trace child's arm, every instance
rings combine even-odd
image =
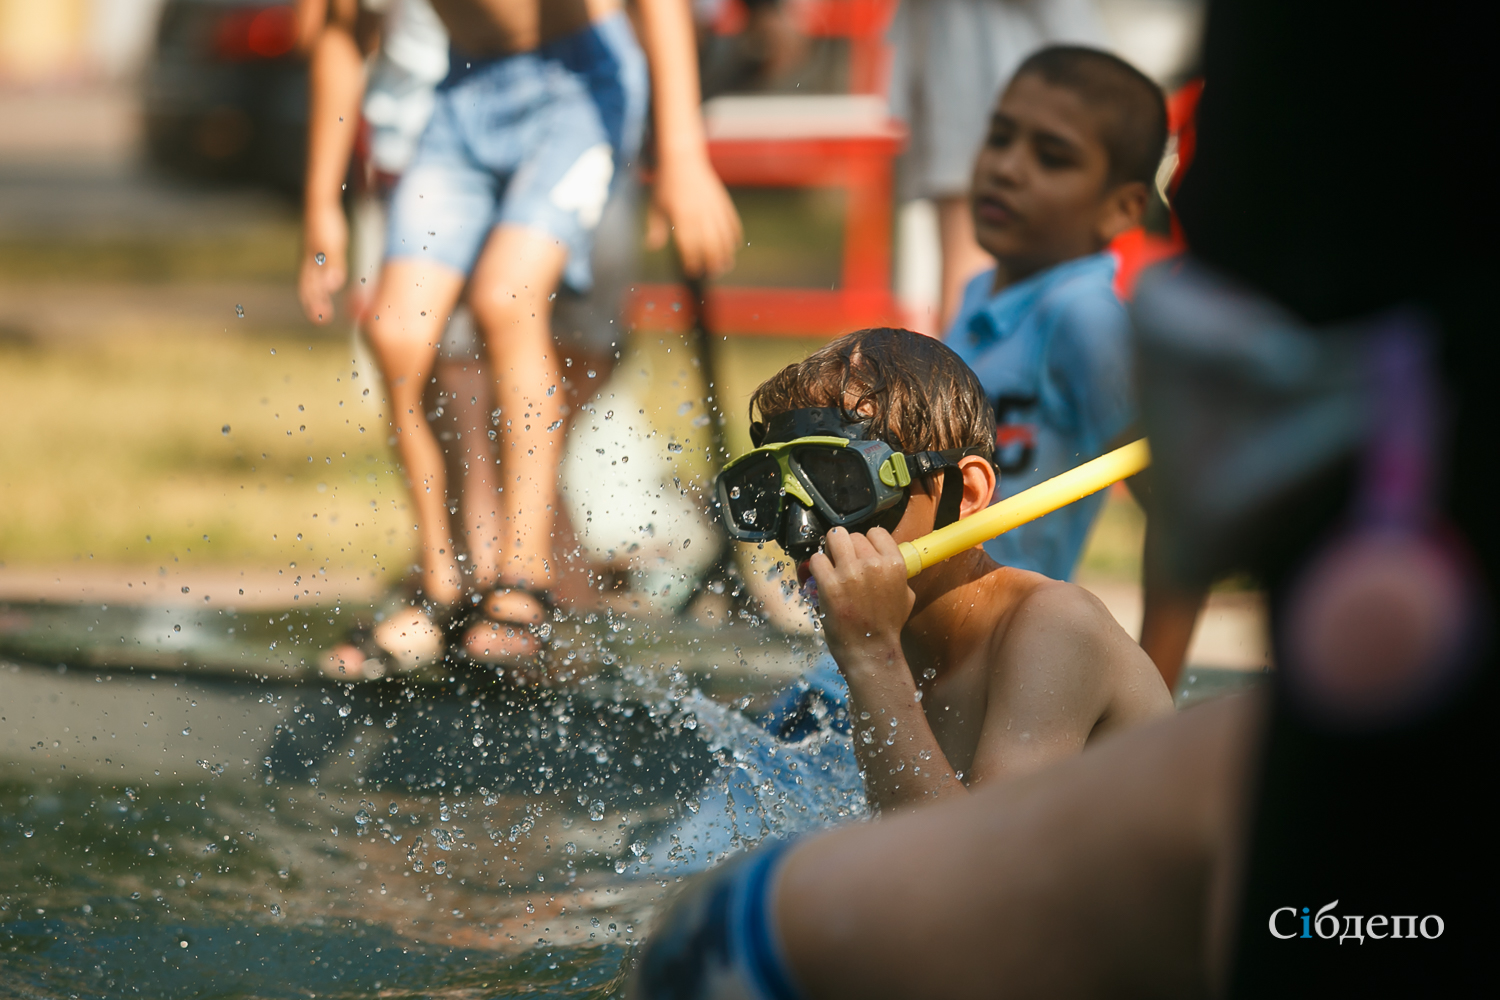
[[[915,602],[899,547],[886,530],[876,527],[866,535],[835,528],[827,534],[826,551],[813,554],[809,566],[818,587],[818,600],[829,648],[850,686],[855,752],[865,776],[866,794],[873,808],[885,810],[967,792],[934,736],[919,699],[919,692],[901,645],[901,633]]]
[[[650,66],[658,162],[652,202],[671,228],[684,270],[691,276],[719,274],[731,268],[742,237],[741,222],[726,190],[709,162],[701,112],[696,48],[687,0],[638,0],[643,46]]]
[[[352,0],[328,0],[326,24],[313,35],[310,47],[308,152],[305,179],[303,247],[299,276],[299,298],[310,321],[323,324],[333,320],[333,296],[346,282],[348,227],[341,194],[360,119],[360,103],[364,89],[364,61],[355,34],[357,3]],[[315,19],[325,0],[301,0],[303,22]],[[322,265],[316,259],[320,253],[324,258]]]

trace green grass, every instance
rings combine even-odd
[[[366,371],[351,381],[348,342],[296,335],[207,337],[164,333],[155,336],[72,340],[42,348],[11,345],[0,350],[0,386],[10,418],[0,448],[0,559],[9,565],[54,563],[78,558],[107,563],[311,564],[340,568],[403,565],[410,529],[403,492],[390,456],[378,392]]]
[[[249,226],[238,226],[221,235],[193,235],[167,240],[155,235],[138,239],[116,237],[62,240],[31,236],[23,240],[0,237],[0,280],[8,282],[63,282],[78,281],[160,283],[180,281],[248,280],[259,281],[294,281],[299,260],[300,232],[295,220],[270,220]]]

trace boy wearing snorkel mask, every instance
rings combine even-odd
[[[979,546],[925,570],[909,581],[898,545],[986,508],[995,494],[994,413],[976,376],[952,350],[935,340],[905,330],[873,329],[846,335],[760,385],[751,400],[753,450],[726,466],[716,485],[723,522],[737,540],[778,543],[797,562],[799,581],[812,581],[829,649],[849,686],[854,745],[872,807],[890,809],[966,792],[973,785],[1034,771],[1111,732],[1172,712],[1171,697],[1151,661],[1094,596],[1074,585],[996,562]]]

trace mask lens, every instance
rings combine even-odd
[[[874,504],[875,496],[869,469],[862,455],[847,448],[806,447],[795,450],[794,456],[797,464],[821,497],[833,511],[843,518],[862,512]]]
[[[745,533],[765,533],[767,538],[774,535],[782,502],[780,468],[778,462],[767,454],[761,456],[727,472],[723,490],[728,506],[728,512],[736,528]]]

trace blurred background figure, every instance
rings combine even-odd
[[[305,247],[341,242],[348,246],[347,312],[356,320],[368,311],[385,246],[387,207],[392,189],[410,163],[434,107],[434,90],[449,71],[448,32],[426,0],[396,0],[382,5],[367,3],[359,7],[352,34],[355,47],[318,45],[329,14],[327,0],[304,0],[297,12],[304,47],[312,51],[312,106],[334,102],[365,75],[361,125],[348,144],[348,135],[324,133],[312,142],[305,197]],[[423,401],[443,451],[450,512],[465,528],[455,536],[471,585],[492,585],[497,573],[493,551],[468,543],[501,518],[497,455],[491,437],[496,395],[467,301],[458,302],[443,334],[431,384]],[[636,254],[632,236],[636,182],[633,171],[625,171],[614,187],[597,228],[591,259],[596,280],[586,295],[564,286],[552,315],[553,333],[563,351],[563,386],[573,407],[597,389],[612,367],[622,328],[616,324],[624,282],[630,277]],[[422,622],[407,601],[395,595],[373,625],[360,624],[350,642],[334,648],[324,659],[325,668],[339,676],[361,676],[395,667],[410,669],[441,654],[443,636]],[[304,251],[300,276],[301,296],[310,320],[326,322],[345,283],[343,270]],[[564,518],[556,526],[563,539],[556,589],[571,601],[580,598],[579,583],[588,583],[566,541],[570,534]],[[375,370],[356,321],[354,336],[356,367]],[[348,237],[337,230],[348,198]],[[374,53],[356,52],[373,45]]]
[[[521,3],[504,10],[445,8],[446,23],[467,25],[473,33],[451,49],[464,64],[451,63],[412,166],[392,193],[388,241],[373,306],[361,321],[384,370],[398,449],[407,471],[420,540],[421,580],[409,630],[454,631],[452,648],[481,663],[534,663],[543,643],[532,633],[553,609],[557,482],[565,407],[556,394],[561,376],[549,322],[557,285],[588,291],[592,237],[615,178],[633,169],[645,114],[647,65],[656,80],[654,100],[660,179],[653,200],[675,230],[676,246],[688,274],[721,273],[732,262],[740,221],[707,161],[697,109],[696,63],[685,9],[651,0],[639,9],[644,55],[622,10],[612,5],[543,11]],[[443,465],[422,400],[440,332],[461,294],[474,312],[491,366],[499,415],[500,517],[487,514],[457,533],[450,528]],[[312,313],[322,304],[307,292],[326,263],[329,285],[343,284],[348,240],[341,210],[311,196],[333,188],[316,175],[346,160],[324,149],[348,150],[355,135],[359,22],[353,10],[330,10],[331,19],[314,46],[312,124],[304,298]],[[467,568],[454,551],[459,535],[466,537]],[[472,109],[481,98],[491,110],[476,117]],[[326,81],[342,60],[349,69]]]
[[[1028,54],[1048,44],[1072,43],[1101,47],[1109,45],[1104,28],[1092,0],[1039,0],[1030,3],[1007,0],[902,0],[890,32],[896,48],[890,87],[891,113],[906,122],[911,132],[903,179],[906,197],[930,199],[936,212],[941,260],[941,296],[936,328],[945,331],[956,314],[965,284],[976,274],[995,265],[976,242],[968,195],[974,160],[987,129],[990,110],[1014,71]]]
[[[901,3],[890,32],[895,51],[888,85],[892,111],[911,128],[911,142],[902,160],[900,238],[897,282],[913,328],[936,334],[947,330],[956,314],[966,281],[995,263],[975,242],[971,221],[963,207],[968,192],[972,162],[987,128],[989,109],[1022,58],[1049,42],[1076,42],[1106,48],[1139,68],[1170,93],[1191,77],[1202,10],[1200,0],[1048,0],[1036,4],[1003,0],[907,0]]]

